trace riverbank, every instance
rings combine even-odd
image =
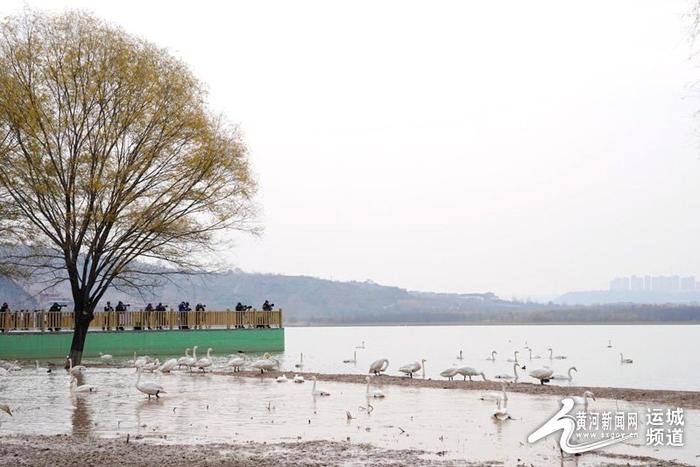
[[[700,409],[700,392],[606,387],[566,386],[547,384],[543,385],[524,382],[517,383],[507,383],[507,391],[534,395],[559,396],[582,395],[584,391],[592,391],[596,398],[619,400],[634,402],[651,403],[688,409]],[[455,390],[467,390],[488,391],[501,389],[501,381],[477,381],[478,376],[472,381],[452,380],[438,380],[382,375],[373,378],[375,384],[380,385],[408,386],[415,387]],[[288,376],[292,374],[302,374],[307,380],[314,376],[320,381],[326,381],[361,384],[365,384],[366,375],[360,374],[337,374],[290,372],[283,372]],[[275,378],[284,373],[280,372],[267,372],[262,374],[258,371],[242,371],[234,374],[240,376],[258,378]],[[214,374],[233,374],[229,371],[214,370]]]

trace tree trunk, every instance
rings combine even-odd
[[[69,355],[68,356],[72,361],[73,366],[79,365],[81,361],[85,342],[88,332],[89,325],[92,319],[92,313],[82,310],[80,311],[76,309],[74,312],[75,327]],[[69,367],[68,358],[65,363],[65,368]]]

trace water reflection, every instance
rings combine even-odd
[[[73,436],[84,438],[91,436],[93,432],[93,423],[91,415],[92,411],[90,410],[89,403],[86,399],[91,394],[79,394],[73,393],[71,396],[73,406],[73,410],[71,419],[72,431]]]

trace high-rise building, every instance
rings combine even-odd
[[[644,290],[644,278],[642,277],[632,275],[630,279],[630,290],[635,291],[640,291]]]
[[[691,291],[695,290],[696,281],[694,276],[688,276],[686,277],[682,277],[680,280],[680,290],[683,291]]]
[[[612,290],[625,291],[630,289],[630,279],[627,277],[623,277],[621,278],[617,278],[613,279],[610,283],[610,290]]]

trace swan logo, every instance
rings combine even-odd
[[[577,430],[581,427],[576,418],[569,414],[575,405],[574,400],[570,398],[565,398],[561,400],[562,408],[551,418],[535,431],[529,435],[528,442],[532,444],[558,431],[562,431],[559,443],[562,451],[569,454],[578,454],[602,448],[619,443],[638,436],[636,432],[631,433],[623,432],[606,432],[602,433],[586,432],[584,439],[596,440],[587,442],[572,444],[571,440]],[[636,413],[634,413],[635,427],[636,429]],[[596,418],[596,430],[598,428]]]

